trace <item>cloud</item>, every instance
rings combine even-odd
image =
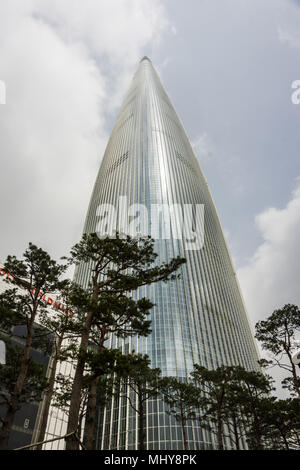
[[[288,6],[292,6],[292,9],[286,7],[286,2],[282,2],[282,14],[280,18],[280,24],[277,29],[277,32],[279,40],[282,44],[285,44],[292,48],[300,48],[300,36],[299,29],[300,15],[300,11],[298,7],[300,6],[300,0],[291,0],[290,5]]]
[[[128,63],[135,64],[142,48],[151,41],[157,40],[167,24],[165,13],[160,1],[156,0],[149,2],[142,0],[99,0],[87,0],[83,2],[71,0],[42,0],[39,4],[38,17],[53,25],[61,37],[68,42],[80,41],[86,44],[94,56],[106,55],[110,62],[119,63],[123,66]]]
[[[192,143],[192,145],[195,151],[200,158],[200,160],[203,156],[204,158],[208,158],[212,156],[213,146],[210,138],[206,132],[205,132],[198,136]]]
[[[166,13],[161,0],[154,0],[150,2],[145,0],[97,0],[75,1],[71,0],[41,0],[35,16],[53,26],[60,37],[67,43],[78,42],[85,45],[91,54],[98,62],[105,61],[107,77],[109,81],[110,105],[118,108],[123,95],[127,89],[137,63],[143,55],[143,49],[148,45],[151,50],[157,47],[165,30],[172,27],[167,20]]]
[[[300,304],[299,280],[300,276],[300,202],[300,185],[293,193],[292,198],[284,209],[270,208],[264,211],[256,217],[256,225],[262,236],[263,241],[248,264],[238,270],[238,275],[251,319],[254,323],[269,316],[274,310],[288,303]]]
[[[278,28],[278,33],[279,41],[284,44],[286,44],[293,48],[297,48],[300,47],[300,35],[299,31],[294,31],[285,29],[281,27]]]
[[[6,83],[7,93],[6,105],[0,107],[0,162],[1,204],[0,208],[1,230],[0,258],[4,259],[8,254],[21,254],[29,241],[34,242],[48,250],[55,256],[62,256],[81,235],[84,219],[93,185],[108,137],[107,116],[112,113],[129,85],[133,73],[139,60],[144,54],[144,48],[153,46],[169,26],[160,0],[100,0],[74,1],[36,0],[2,1],[0,21],[0,42],[1,54],[0,79]]]

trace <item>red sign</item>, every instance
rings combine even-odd
[[[38,297],[41,297],[44,302],[50,305],[54,308],[63,312],[67,311],[66,307],[61,303],[53,299],[42,292],[38,292]],[[6,278],[11,280],[11,282],[15,282],[15,276],[5,271],[4,270],[4,269],[0,267],[0,276],[6,276]],[[68,316],[72,316],[72,312],[68,310]],[[35,294],[36,290],[35,288],[30,291],[34,294]]]

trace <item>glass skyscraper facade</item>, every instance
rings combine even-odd
[[[141,204],[147,208],[150,215],[152,205],[176,205],[204,206],[204,247],[197,249],[188,249],[187,240],[174,238],[172,230],[170,239],[159,238],[154,242],[159,263],[180,255],[188,261],[181,269],[181,278],[167,283],[158,283],[141,289],[136,295],[149,297],[155,305],[151,312],[152,334],[146,338],[110,339],[110,346],[121,350],[125,353],[134,351],[148,354],[153,367],[160,367],[163,376],[176,376],[186,381],[195,362],[211,369],[223,365],[241,365],[248,369],[257,369],[258,354],[219,219],[208,186],[181,122],[150,60],[146,56],[141,61],[120,111],[107,146],[95,184],[84,228],[85,233],[97,232],[99,225],[99,206],[103,204],[119,205],[119,196],[126,197],[128,205]],[[115,397],[105,408],[99,409],[96,443],[98,449],[138,449],[138,420],[126,397]],[[183,449],[181,427],[166,413],[165,406],[158,398],[147,402],[146,428],[148,449]],[[208,432],[201,430],[195,421],[187,424],[188,449],[214,449],[214,439]],[[90,272],[87,266],[82,266],[75,272],[75,279],[84,286],[89,282]],[[158,228],[160,219],[151,220],[152,228]]]

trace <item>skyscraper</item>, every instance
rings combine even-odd
[[[181,279],[164,283],[159,283],[144,288],[137,294],[148,297],[156,304],[152,311],[152,334],[147,338],[110,339],[110,346],[127,353],[133,351],[147,353],[151,359],[153,367],[159,367],[164,375],[187,379],[195,362],[212,369],[220,365],[241,365],[248,369],[256,369],[258,356],[236,277],[216,210],[206,182],[184,129],[149,59],[145,56],[141,61],[120,111],[107,146],[96,181],[88,210],[84,233],[98,232],[99,226],[99,207],[106,203],[116,207],[120,206],[120,197],[125,198],[129,207],[135,204],[144,205],[150,214],[153,206],[168,207],[175,205],[191,207],[204,206],[204,244],[191,250],[187,239],[174,236],[174,226],[170,232],[170,237],[156,236],[155,248],[159,261],[165,261],[179,255],[186,258],[187,262],[181,270]],[[137,449],[137,418],[126,398],[117,397],[104,409],[99,409],[96,441],[98,449]],[[163,402],[155,399],[147,403],[147,449],[183,449],[181,429],[165,411]],[[187,434],[189,449],[208,449],[214,446],[212,435],[200,429],[197,423],[188,423]],[[75,279],[85,286],[89,282],[90,273],[87,266],[78,268]],[[159,229],[162,220],[158,217],[150,222],[155,230]],[[125,216],[119,210],[118,223],[122,225],[120,219]]]

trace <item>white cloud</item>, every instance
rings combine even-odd
[[[293,31],[279,27],[278,30],[278,34],[279,40],[281,43],[289,45],[291,47],[300,47],[300,35],[299,31]]]
[[[300,48],[300,34],[299,30],[300,18],[300,11],[299,6],[300,4],[298,0],[294,0],[288,3],[284,0],[281,0],[281,5],[280,16],[278,19],[279,25],[277,28],[277,32],[279,40],[282,44],[285,44],[292,48]]]
[[[137,63],[143,55],[143,50],[147,45],[152,49],[159,44],[162,35],[166,28],[171,28],[167,20],[165,11],[160,0],[109,0],[87,0],[83,1],[65,0],[38,0],[39,7],[36,16],[47,23],[53,26],[60,37],[67,43],[79,42],[87,47],[90,53],[99,63],[104,59],[108,64],[107,70],[110,81],[110,99],[109,103],[111,107],[118,107],[131,79]]]
[[[300,291],[299,287],[300,271],[300,185],[294,192],[290,201],[284,209],[272,208],[267,209],[256,217],[256,224],[262,235],[263,241],[248,264],[238,270],[238,275],[250,317],[254,323],[270,315],[275,309],[280,308],[285,304],[290,303],[300,305]]]
[[[123,65],[128,63],[135,64],[142,47],[151,41],[156,40],[167,25],[164,10],[159,0],[150,1],[142,0],[100,0],[85,0],[85,2],[70,0],[43,0],[38,3],[39,7],[39,16],[52,24],[62,37],[67,41],[84,41],[95,56],[106,55],[111,62],[119,62]]]
[[[0,209],[1,231],[0,258],[5,258],[8,254],[21,253],[30,240],[50,250],[55,256],[62,255],[81,235],[85,214],[100,161],[108,138],[105,120],[128,87],[137,62],[144,54],[144,48],[156,42],[168,25],[165,13],[160,0],[100,0],[72,1],[38,0],[2,1],[0,21],[0,44],[1,52],[0,79],[6,82],[7,90],[7,105],[0,107],[0,175],[2,199]],[[115,83],[115,87],[111,86],[110,79]]]
[[[195,151],[201,159],[201,157],[207,158],[212,156],[212,152],[213,148],[212,143],[210,138],[206,132],[204,132],[192,142],[192,146],[193,146]]]

